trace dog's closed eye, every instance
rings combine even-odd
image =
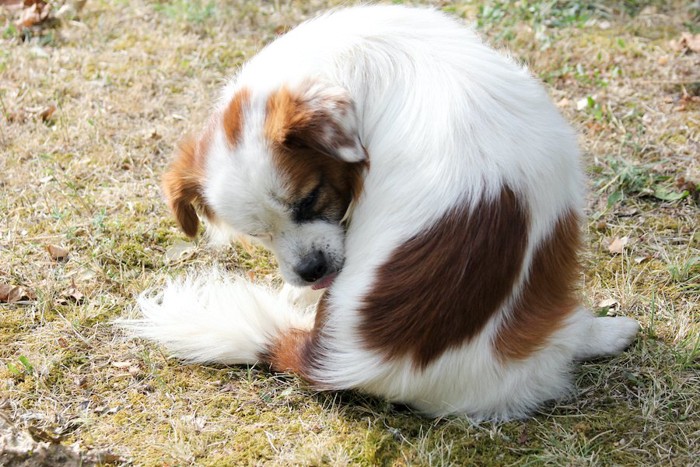
[[[293,207],[293,216],[295,221],[299,223],[311,220],[316,216],[315,206],[319,198],[321,187],[321,183],[319,183],[309,194],[296,204]]]

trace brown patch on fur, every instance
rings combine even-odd
[[[196,206],[206,213],[210,211],[202,202],[202,196],[201,192],[204,175],[203,159],[202,154],[206,151],[206,147],[210,142],[206,135],[199,140],[191,137],[184,140],[180,145],[175,158],[162,178],[162,186],[165,196],[178,223],[187,236],[193,237],[197,234],[199,223]]]
[[[311,331],[295,329],[290,330],[278,337],[270,347],[259,355],[260,360],[269,364],[274,371],[295,373],[301,376],[309,382],[320,388],[319,384],[314,381],[311,375],[313,368],[317,366],[317,362],[321,353],[319,345],[320,339],[325,324],[328,293],[326,292],[319,301],[316,312],[314,327]]]
[[[317,186],[321,185],[315,208],[316,213],[332,220],[340,220],[350,204],[361,193],[363,175],[368,162],[349,163],[332,156],[325,144],[319,145],[318,134],[330,121],[326,114],[310,109],[299,96],[284,88],[270,96],[267,105],[267,114],[265,124],[265,135],[271,143],[273,151],[273,162],[285,180],[289,191],[288,203],[293,204],[303,198]]]
[[[309,80],[293,91],[283,87],[271,95],[267,103],[267,118],[265,124],[265,133],[270,141],[292,148],[307,147],[333,158],[343,160],[348,151],[354,155],[353,161],[360,161],[368,157],[360,143],[356,128],[356,119],[354,103],[344,90],[320,85]]]
[[[242,89],[235,94],[224,111],[222,118],[222,123],[227,140],[231,147],[235,147],[240,139],[243,125],[243,113],[244,107],[248,104],[250,97],[250,93],[248,89]]]
[[[378,270],[374,288],[364,300],[360,332],[369,348],[380,351],[390,358],[410,355],[416,367],[424,368],[448,349],[461,345],[479,333],[510,295],[520,273],[527,243],[529,218],[526,209],[508,187],[504,187],[498,196],[492,199],[483,199],[472,209],[461,206],[452,209],[432,228],[412,238],[395,250],[389,260]]]
[[[279,337],[270,348],[263,353],[260,357],[261,360],[269,363],[274,371],[283,372],[291,372],[305,376],[305,349],[309,346],[309,342],[311,338],[311,332],[303,330],[292,329]]]
[[[175,158],[162,178],[162,187],[171,209],[182,230],[190,237],[196,236],[199,226],[198,211],[212,221],[216,220],[212,210],[205,204],[202,192],[202,186],[205,174],[205,158],[213,133],[213,127],[209,126],[199,138],[189,137],[179,144],[179,148]],[[228,142],[232,147],[236,145],[240,137],[243,121],[243,108],[249,100],[249,90],[243,89],[233,97],[221,116],[221,120]]]
[[[578,307],[577,291],[580,269],[577,255],[581,245],[580,220],[574,212],[570,212],[560,218],[550,236],[534,253],[529,274],[519,298],[515,304],[511,313],[499,330],[495,340],[495,347],[501,360],[517,360],[526,358],[545,345],[549,336],[561,327],[565,318]]]

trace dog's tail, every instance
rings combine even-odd
[[[253,364],[259,362],[272,364],[277,369],[303,373],[300,368],[295,368],[298,354],[302,346],[299,338],[307,336],[313,326],[314,316],[292,306],[279,294],[263,286],[254,284],[240,277],[229,278],[217,268],[207,273],[192,273],[181,279],[169,281],[163,292],[156,294],[145,292],[138,300],[142,318],[117,321],[118,325],[136,335],[156,342],[164,346],[171,355],[191,363]]]

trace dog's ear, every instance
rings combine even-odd
[[[187,236],[194,237],[198,233],[199,220],[195,205],[201,204],[202,198],[201,194],[203,174],[201,166],[196,157],[197,141],[193,138],[188,138],[180,144],[174,160],[162,178],[162,187],[167,201],[180,227]]]
[[[306,82],[298,90],[281,89],[268,101],[268,134],[277,142],[289,148],[307,147],[344,162],[355,163],[367,161],[367,154],[360,140],[358,129],[358,118],[354,103],[346,89],[317,82]]]

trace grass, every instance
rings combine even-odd
[[[20,31],[12,24],[13,12],[0,11],[0,283],[32,291],[15,303],[0,303],[0,459],[10,454],[6,436],[14,432],[54,450],[72,451],[86,463],[153,465],[322,465],[692,465],[700,458],[700,215],[697,186],[700,182],[700,118],[698,53],[677,51],[672,44],[684,32],[697,33],[698,8],[681,1],[538,1],[435,2],[437,6],[473,22],[494,45],[508,49],[542,79],[564,114],[579,129],[590,186],[583,300],[594,310],[604,299],[618,302],[606,312],[636,317],[644,329],[630,350],[617,358],[583,364],[577,373],[579,392],[569,400],[546,406],[529,420],[474,425],[462,418],[424,420],[405,408],[354,393],[315,393],[294,377],[272,374],[260,368],[184,366],[151,344],[127,339],[109,323],[134,311],[134,296],[193,266],[216,262],[265,282],[278,282],[270,254],[234,246],[216,250],[200,243],[176,247],[182,240],[161,198],[157,182],[178,139],[203,121],[222,81],[258,48],[303,19],[335,2],[170,1],[89,1],[76,18]],[[68,261],[55,261],[46,249],[52,244],[69,250]],[[611,254],[606,246],[621,236],[630,238],[621,254]]]

